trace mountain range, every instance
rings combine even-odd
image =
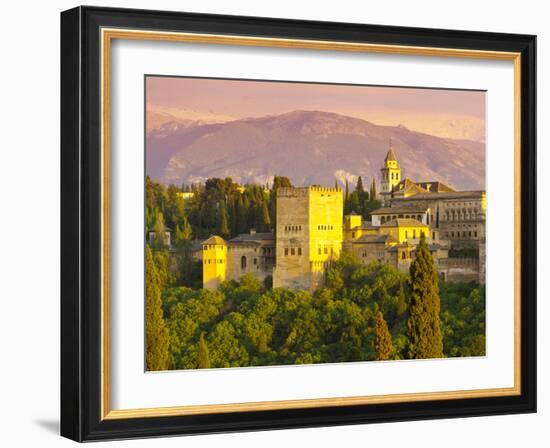
[[[275,175],[288,176],[294,185],[334,185],[335,180],[342,186],[347,179],[352,186],[360,175],[366,185],[374,176],[379,184],[380,169],[391,142],[401,166],[402,176],[419,181],[442,181],[458,189],[483,189],[485,184],[485,143],[479,141],[439,137],[415,131],[401,125],[395,126],[377,125],[365,120],[334,113],[318,111],[297,110],[283,114],[253,118],[233,119],[223,116],[179,117],[159,111],[147,111],[146,172],[153,180],[177,184],[203,181],[210,177],[230,177],[238,183],[269,183]]]

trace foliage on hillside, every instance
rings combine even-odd
[[[252,275],[246,275],[238,282],[226,282],[215,291],[178,286],[167,287],[162,294],[164,318],[170,334],[170,369],[193,369],[199,367],[227,367],[367,361],[379,359],[406,359],[409,355],[409,342],[407,328],[408,311],[403,309],[403,300],[409,305],[408,277],[388,265],[377,263],[362,265],[348,255],[344,255],[328,272],[327,286],[313,293],[283,289],[270,289]],[[444,356],[484,355],[484,289],[475,283],[449,284],[441,282],[441,331],[443,335]]]
[[[325,286],[314,292],[273,289],[270,276],[262,282],[250,275],[223,284],[215,291],[201,289],[201,263],[192,257],[197,242],[213,233],[229,238],[254,228],[267,232],[276,221],[275,190],[292,185],[287,177],[276,177],[272,186],[248,185],[240,187],[229,179],[210,179],[203,185],[165,186],[146,179],[146,228],[155,232],[155,237],[148,241],[146,263],[146,302],[147,370],[180,369],[322,363],[432,357],[444,357],[485,355],[485,288],[475,283],[449,283],[438,281],[429,252],[419,250],[419,259],[409,274],[403,274],[386,264],[374,263],[364,266],[346,252],[328,269]],[[360,178],[352,193],[347,184],[344,190],[344,211],[361,213],[365,219],[380,204],[371,198],[376,195],[375,186],[367,193]],[[173,241],[169,251],[163,235],[167,228],[171,230]],[[178,192],[195,192],[192,198],[184,200]],[[426,339],[426,328],[432,328],[435,338]],[[431,310],[428,317],[422,315],[426,306]]]
[[[203,184],[182,185],[180,188],[173,185],[166,186],[146,178],[146,228],[156,231],[167,227],[174,232],[176,241],[180,242],[194,238],[205,239],[213,233],[226,238],[231,238],[242,233],[247,233],[253,228],[260,232],[267,232],[272,230],[276,221],[276,197],[275,192],[278,188],[293,186],[288,178],[281,176],[275,176],[272,186],[254,184],[241,186],[233,182],[231,178],[210,178]],[[361,177],[354,190],[350,192],[347,183],[343,192],[345,213],[352,212],[362,214],[366,220],[371,211],[380,207],[379,201],[371,200],[368,192],[364,190]],[[182,192],[194,192],[193,198],[184,199],[177,194]],[[371,192],[376,190],[371,185]]]

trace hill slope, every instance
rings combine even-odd
[[[176,184],[202,181],[209,177],[231,177],[238,182],[269,182],[273,175],[286,175],[297,185],[318,184],[333,185],[335,180],[342,182],[347,178],[352,184],[360,174],[367,183],[373,175],[379,180],[379,170],[386,154],[390,139],[401,163],[402,175],[417,180],[441,180],[463,190],[485,188],[485,156],[483,143],[473,141],[446,139],[412,131],[402,126],[379,126],[364,120],[327,112],[311,111],[295,111],[281,115],[239,120],[221,123],[163,127],[148,133],[146,171],[153,179]]]

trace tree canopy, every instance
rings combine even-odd
[[[409,314],[407,323],[409,342],[409,358],[443,358],[443,340],[441,331],[440,312],[440,302],[437,269],[423,234],[417,247],[416,256],[410,267],[410,281]]]

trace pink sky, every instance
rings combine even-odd
[[[317,110],[339,113],[369,120],[377,124],[392,125],[403,124],[412,129],[442,135],[459,132],[456,128],[464,128],[460,132],[477,135],[471,139],[483,140],[485,136],[485,92],[418,88],[359,86],[281,82],[251,81],[148,76],[146,82],[147,105],[160,109],[183,109],[235,118],[280,114],[294,110]],[[461,136],[447,135],[456,138]]]

